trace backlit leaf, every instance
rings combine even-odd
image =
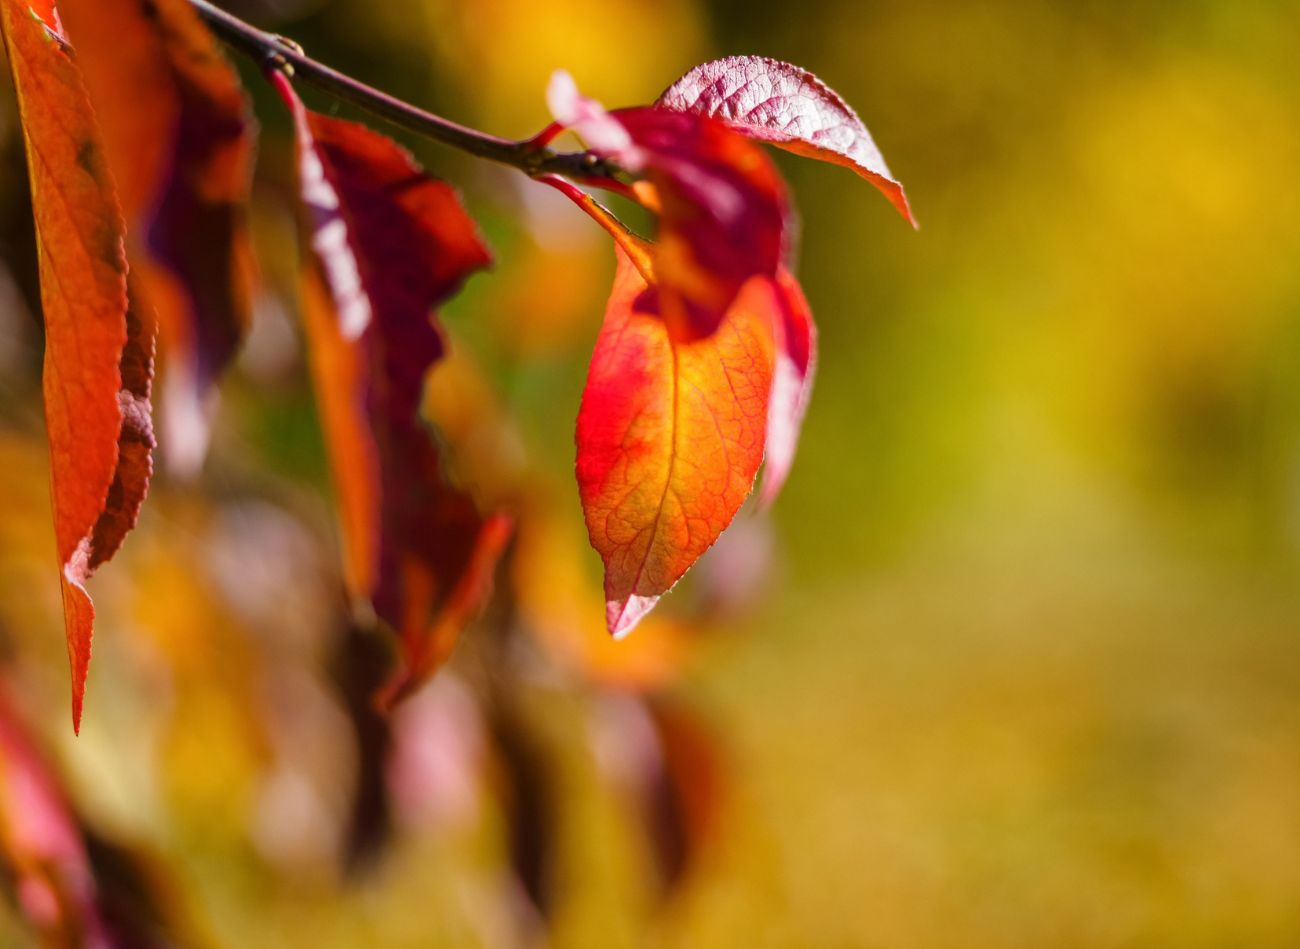
[[[901,184],[894,178],[863,122],[838,94],[810,72],[793,65],[765,57],[733,56],[702,64],[689,71],[662,94],[656,105],[677,112],[711,116],[755,139],[766,141],[798,154],[849,167],[880,189],[908,222],[915,223]]]
[[[22,0],[0,0],[0,17],[23,122],[37,238],[42,307],[46,332],[44,396],[51,461],[52,501],[72,683],[74,728],[79,728],[93,629],[94,607],[84,585],[97,566],[110,558],[134,522],[148,482],[152,441],[148,398],[152,367],[152,323],[128,315],[124,227],[90,103],[52,2],[34,8]]]
[[[776,306],[772,281],[759,277],[747,283],[712,335],[685,340],[672,335],[665,320],[660,289],[649,284],[620,249],[614,288],[591,363],[577,427],[577,476],[590,540],[604,561],[608,629],[616,636],[625,635],[718,537],[750,492],[763,455],[774,363],[773,311]]]
[[[276,86],[293,113],[298,140],[300,183],[315,264],[306,277],[304,311],[323,426],[339,496],[349,584],[354,596],[371,601],[378,616],[401,637],[403,667],[384,693],[385,702],[400,697],[438,668],[449,655],[459,632],[485,601],[497,559],[510,534],[509,521],[499,516],[483,517],[470,497],[448,485],[431,430],[419,415],[425,374],[442,355],[445,344],[430,311],[491,260],[452,188],[429,177],[392,141],[359,125],[306,111],[284,76],[275,76]]]

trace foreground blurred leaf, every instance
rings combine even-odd
[[[176,945],[199,946],[208,944],[181,910],[178,897],[158,868],[139,856],[101,840],[82,824],[27,730],[4,695],[0,694],[0,867],[4,868],[3,883],[42,946],[60,949],[75,946],[91,949],[150,949]]]
[[[182,471],[197,467],[205,450],[212,388],[235,354],[249,322],[251,253],[244,215],[251,182],[254,127],[235,72],[186,0],[62,0],[63,14],[101,127],[108,164],[118,188],[128,228],[128,254],[147,300],[158,314],[166,356],[164,449],[170,462]]]
[[[298,139],[301,186],[316,262],[306,276],[304,306],[318,399],[340,501],[349,585],[354,595],[370,599],[379,617],[401,636],[403,668],[387,689],[386,701],[403,695],[447,660],[461,628],[485,601],[497,559],[509,535],[510,523],[500,516],[482,518],[471,498],[448,485],[431,431],[419,416],[425,373],[442,355],[445,342],[432,321],[431,309],[456,291],[468,275],[491,260],[452,188],[427,176],[394,142],[361,126],[306,111],[284,76],[275,76],[277,88],[294,115]]]
[[[791,64],[758,56],[733,56],[705,63],[689,71],[663,93],[656,105],[673,111],[710,116],[755,139],[770,142],[794,153],[849,167],[880,189],[908,222],[916,225],[901,184],[894,178],[865,125],[841,97],[810,72]]]
[[[63,794],[28,739],[24,730],[5,702],[0,699],[0,846],[21,912],[41,936],[45,945],[109,946],[86,848]]]
[[[777,304],[772,283],[760,277],[749,281],[712,335],[693,340],[674,339],[665,321],[660,288],[650,286],[620,248],[614,288],[592,360],[578,418],[577,478],[591,542],[604,560],[608,629],[616,636],[625,635],[718,537],[748,496],[763,456],[774,361],[773,317]]]
[[[37,237],[42,305],[46,331],[44,393],[51,462],[52,501],[72,683],[74,729],[79,729],[93,630],[94,608],[83,584],[98,566],[111,557],[135,521],[151,470],[152,436],[148,398],[152,367],[153,324],[128,316],[124,227],[91,107],[52,1],[34,8],[19,0],[0,0],[0,16],[23,121]]]

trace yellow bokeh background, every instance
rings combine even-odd
[[[820,371],[795,470],[771,515],[742,512],[744,537],[675,593],[623,659],[601,637],[596,556],[584,547],[573,471],[573,417],[613,266],[606,236],[544,187],[396,133],[435,172],[457,182],[497,256],[493,273],[475,279],[443,318],[457,356],[432,377],[429,410],[456,451],[455,474],[491,500],[511,497],[530,511],[519,608],[552,638],[560,671],[518,699],[554,766],[559,789],[549,944],[561,947],[1287,947],[1300,945],[1300,186],[1300,5],[1281,2],[1062,0],[745,0],[337,0],[241,6],[321,59],[446,116],[502,135],[525,136],[545,125],[544,86],[557,67],[610,107],[647,102],[695,62],[735,52],[775,56],[814,70],[856,107],[908,192],[922,228],[912,233],[877,193],[843,169],[777,155],[801,212],[800,275],[821,331]],[[74,800],[95,826],[173,866],[186,910],[215,945],[513,946],[522,930],[501,916],[503,816],[486,800],[475,817],[412,823],[382,863],[350,881],[336,871],[355,758],[327,665],[338,616],[337,552],[326,473],[293,321],[294,246],[281,186],[288,166],[287,122],[265,89],[253,89],[264,126],[256,226],[266,288],[251,346],[225,391],[211,459],[197,483],[160,475],[139,528],[94,586],[100,617],[82,738],[71,739],[38,395],[39,333],[23,294],[21,151],[10,103],[3,114],[5,246],[0,302],[0,632],[8,686],[37,720]],[[644,879],[644,848],[586,748],[591,692],[608,681],[663,684],[704,714],[723,744],[729,784],[719,831],[675,896],[658,906]],[[451,676],[475,680],[471,629]],[[0,945],[22,945],[20,924],[0,908]],[[596,684],[573,685],[567,663],[592,665]],[[311,105],[356,117],[309,91]],[[430,708],[455,707],[453,685]]]

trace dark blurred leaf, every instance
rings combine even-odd
[[[756,56],[732,56],[697,66],[671,85],[661,96],[656,105],[673,111],[711,116],[755,139],[770,142],[795,153],[849,167],[879,188],[909,222],[916,225],[901,184],[894,178],[863,122],[841,97],[810,72],[791,64]]]
[[[74,729],[79,729],[93,630],[94,606],[83,585],[96,567],[110,558],[133,523],[148,484],[152,440],[148,399],[152,365],[152,323],[128,317],[124,228],[94,116],[78,69],[51,1],[33,7],[20,0],[0,0],[0,17],[18,96],[26,144],[39,254],[42,306],[46,330],[45,407],[51,454],[51,486],[72,684]]]
[[[554,836],[557,806],[554,784],[555,778],[544,752],[510,698],[501,696],[490,711],[490,728],[497,750],[498,775],[497,788],[505,821],[511,867],[531,902],[544,919],[550,915],[553,895],[550,878],[556,843]]]
[[[357,752],[357,774],[346,841],[345,857],[349,871],[363,871],[376,860],[390,839],[393,820],[387,785],[387,768],[393,743],[389,717],[376,709],[373,697],[384,682],[391,664],[391,654],[378,637],[349,624],[341,637],[333,666],[333,673],[356,738]]]
[[[510,534],[510,522],[501,516],[482,517],[471,499],[447,484],[432,433],[419,414],[425,373],[444,353],[444,340],[432,320],[431,309],[456,291],[470,273],[488,264],[490,258],[452,188],[427,176],[398,145],[367,128],[306,111],[284,76],[276,76],[277,87],[294,116],[299,145],[301,188],[316,265],[306,274],[304,308],[319,405],[340,501],[349,585],[354,595],[370,600],[380,618],[402,637],[402,667],[382,697],[386,704],[405,694],[447,660],[463,625],[472,619],[488,595],[495,563]]]
[[[207,441],[207,404],[217,378],[234,357],[249,322],[251,253],[245,218],[252,173],[254,128],[239,81],[214,39],[185,0],[62,0],[62,10],[103,132],[106,158],[121,197],[128,228],[128,254],[147,300],[159,317],[167,359],[165,448],[170,461],[185,470],[200,463]]]
[[[654,849],[665,894],[670,894],[681,882],[716,836],[725,798],[725,770],[722,752],[716,737],[696,713],[686,707],[662,698],[651,698],[645,702],[659,745],[659,769],[651,769],[645,793],[646,824]]]
[[[603,773],[630,805],[639,830],[644,833],[653,868],[650,878],[657,885],[661,899],[671,897],[716,837],[724,802],[726,778],[722,749],[711,729],[691,708],[662,696],[612,692],[593,707],[592,734],[596,759]]]

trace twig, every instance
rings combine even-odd
[[[476,156],[513,167],[533,177],[552,174],[597,184],[615,179],[622,173],[616,166],[589,153],[557,153],[546,147],[549,138],[540,137],[522,141],[501,138],[455,123],[374,88],[309,57],[293,42],[259,29],[205,0],[188,0],[201,18],[228,45],[255,60],[260,66],[286,69],[291,75],[413,132]]]

